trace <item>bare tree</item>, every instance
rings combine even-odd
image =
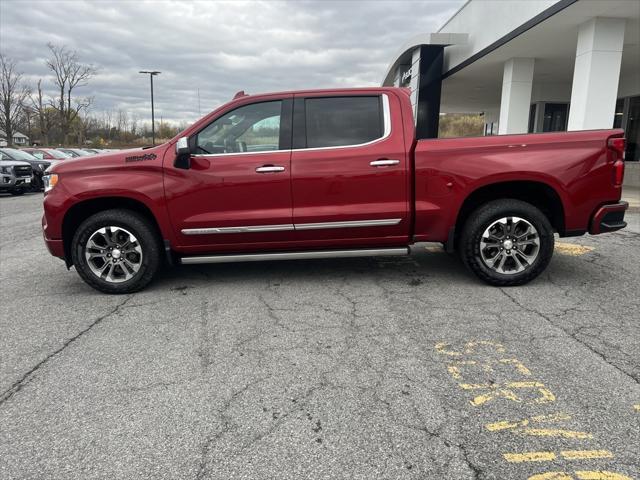
[[[30,95],[31,108],[35,113],[37,120],[38,131],[39,131],[41,137],[40,139],[43,145],[49,145],[49,133],[53,125],[53,118],[51,107],[49,107],[45,101],[41,86],[42,80],[38,80],[37,85],[37,93],[34,95]]]
[[[116,123],[118,135],[120,140],[122,140],[127,132],[128,122],[128,117],[127,112],[122,110],[118,110],[117,115]]]
[[[67,143],[70,130],[73,122],[81,111],[88,108],[92,103],[92,98],[74,98],[74,89],[87,85],[88,81],[97,73],[96,68],[89,64],[82,64],[75,50],[70,50],[65,46],[59,46],[48,43],[48,47],[52,55],[47,61],[48,68],[53,72],[54,82],[59,92],[59,97],[50,103],[57,111],[64,143]]]
[[[11,147],[16,126],[23,114],[23,109],[25,101],[29,93],[28,88],[22,83],[22,74],[16,70],[16,62],[0,53],[0,128],[6,133],[8,145]]]

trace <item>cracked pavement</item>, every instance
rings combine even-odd
[[[223,479],[378,478],[401,479],[522,479],[549,472],[599,471],[640,478],[640,454],[640,214],[628,214],[629,228],[613,234],[559,240],[595,248],[581,255],[555,255],[547,272],[528,286],[498,289],[479,283],[455,258],[419,244],[411,257],[186,266],[167,271],[145,291],[127,296],[108,296],[95,292],[45,250],[40,231],[41,195],[0,198],[0,283],[2,291],[0,329],[0,479]],[[548,461],[506,460],[505,454],[548,451]],[[528,427],[557,417],[563,419],[555,431]]]

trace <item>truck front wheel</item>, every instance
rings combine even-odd
[[[97,213],[83,221],[74,234],[71,247],[72,260],[80,277],[93,288],[106,293],[118,294],[135,292],[146,286],[153,278],[160,264],[160,246],[156,231],[147,219],[135,212],[127,210],[113,209]]]
[[[542,212],[531,204],[516,199],[502,199],[486,203],[470,215],[463,229],[460,245],[460,254],[465,265],[481,279],[490,284],[498,286],[523,285],[536,277],[549,265],[554,249],[554,234],[550,222]]]

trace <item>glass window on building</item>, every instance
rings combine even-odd
[[[629,102],[628,115],[626,125],[625,134],[627,141],[627,148],[625,157],[627,161],[640,161],[640,96],[630,97]]]
[[[624,107],[624,98],[617,100],[615,108],[615,112],[614,119],[613,128],[622,128],[623,123]]]
[[[544,107],[543,132],[553,132],[566,131],[568,118],[568,104],[564,103],[546,103]]]
[[[529,118],[528,127],[528,133],[533,133],[535,130],[535,121],[537,106],[535,103],[530,106]]]

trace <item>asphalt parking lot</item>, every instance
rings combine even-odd
[[[208,478],[287,479],[313,478],[616,480],[640,477],[640,213],[628,214],[629,228],[609,235],[562,239],[548,271],[529,286],[503,289],[485,286],[467,273],[461,264],[434,245],[419,245],[412,257],[239,264],[182,267],[166,272],[144,292],[126,296],[108,296],[95,292],[47,252],[40,234],[41,194],[0,198],[0,479]]]

